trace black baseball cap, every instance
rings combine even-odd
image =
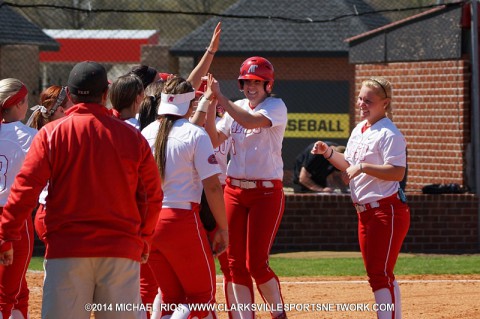
[[[99,63],[91,61],[85,61],[75,65],[71,71],[68,80],[68,87],[71,93],[80,96],[98,96],[102,94],[109,85],[106,69]]]

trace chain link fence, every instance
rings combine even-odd
[[[0,2],[18,12],[61,43],[60,52],[40,52],[39,64],[26,61],[16,68],[38,68],[37,92],[53,84],[65,84],[71,67],[76,63],[82,61],[89,51],[93,55],[91,59],[103,63],[109,71],[109,79],[113,81],[118,76],[127,72],[133,65],[148,64],[163,72],[178,73],[186,77],[196,63],[193,57],[177,57],[169,54],[169,49],[182,38],[190,34],[211,18],[233,18],[222,13],[227,9],[238,4],[236,0],[165,0],[159,1],[149,0],[141,1],[119,0],[44,0],[40,1],[26,0]],[[327,58],[322,61],[322,57],[304,57],[311,64],[299,72],[297,66],[303,62],[299,58],[288,63],[289,56],[287,51],[283,57],[274,57],[276,70],[280,64],[275,90],[286,102],[289,112],[289,119],[284,146],[284,161],[287,177],[283,180],[289,183],[296,155],[312,142],[320,138],[345,145],[354,122],[353,117],[355,96],[354,65],[348,65],[348,56],[341,62]],[[386,23],[400,20],[451,1],[423,0],[369,0],[364,2],[372,11],[361,16],[367,24],[380,15]],[[362,1],[340,1],[348,14],[344,16],[333,13],[328,15],[329,0],[318,0],[325,7],[324,20],[315,22],[329,24],[332,29],[348,26],[359,14],[357,4]],[[235,57],[221,64],[225,74],[232,75],[226,83],[232,99],[241,97],[234,81],[238,68],[245,57]],[[297,18],[293,2],[290,8],[285,8],[283,18],[290,23]],[[270,17],[250,15],[244,17],[235,15],[234,19],[266,19]],[[262,30],[252,30],[246,37]],[[312,40],[319,35],[311,33]],[[270,1],[264,1],[263,5],[268,6]],[[349,36],[356,36],[354,29]],[[334,68],[339,63],[343,65]]]
[[[120,30],[143,30],[156,32],[156,38],[144,45],[149,46],[155,46],[167,49],[179,40],[192,32],[209,19],[213,17],[227,17],[221,14],[231,6],[236,4],[237,0],[171,0],[157,1],[151,0],[141,1],[119,0],[44,0],[40,1],[24,0],[16,0],[11,2],[3,1],[2,5],[7,5],[23,15],[40,28],[51,31],[46,33],[57,38],[62,36],[81,37],[80,30],[91,31],[86,33],[82,36],[93,39],[102,39],[102,31],[112,31],[104,33],[103,40],[110,39]],[[454,1],[424,0],[401,0],[397,1],[379,0],[366,0],[371,12],[377,12],[383,16],[389,21],[396,21],[426,10],[440,4]],[[68,57],[63,54],[62,58],[66,61],[57,61],[40,59],[40,89],[64,81],[71,65],[78,62],[75,56]],[[112,67],[119,68],[118,74],[132,65],[142,62],[151,62],[156,63],[165,57],[165,51],[149,48],[144,48],[143,56],[139,58],[144,60],[132,61],[126,66],[112,63]],[[179,58],[178,65],[170,68],[178,67],[178,71],[185,77],[191,69],[193,64],[190,58]],[[332,14],[318,23],[328,23],[333,20],[333,26],[355,18],[355,16],[345,17]],[[108,48],[108,43],[103,46],[104,51],[103,55],[121,55],[121,49],[111,40],[112,47]],[[357,11],[355,3],[360,1],[343,1],[347,7],[351,4],[351,8],[345,11]],[[74,49],[78,52],[90,49],[85,43]],[[284,11],[292,15],[281,18],[296,18],[295,9]],[[78,30],[69,34],[62,34],[59,30]],[[323,0],[324,5],[327,11],[329,1]],[[91,41],[89,45],[98,45],[98,42]],[[370,15],[366,14],[365,19],[369,20]],[[337,94],[345,94],[342,89]],[[259,20],[267,17],[257,16]],[[24,67],[31,67],[26,62]],[[252,15],[244,18],[252,19]],[[236,19],[242,19],[239,15]],[[69,61],[69,65],[64,64]]]

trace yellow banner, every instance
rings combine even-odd
[[[289,113],[285,136],[287,138],[349,138],[349,114],[329,113]]]

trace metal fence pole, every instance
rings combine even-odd
[[[479,87],[479,79],[478,48],[478,29],[477,0],[473,0],[471,3],[471,47],[472,51],[471,55],[472,63],[472,104],[473,110],[472,115],[473,134],[472,141],[473,139],[475,179],[475,192],[479,197],[480,193],[480,124],[479,122],[480,118]],[[480,227],[480,200],[478,206],[478,224]],[[478,246],[480,250],[480,231],[478,231]]]

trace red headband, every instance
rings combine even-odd
[[[23,83],[19,91],[13,95],[9,96],[4,102],[3,101],[2,108],[7,109],[17,104],[22,101],[27,94],[28,93],[27,89]]]

